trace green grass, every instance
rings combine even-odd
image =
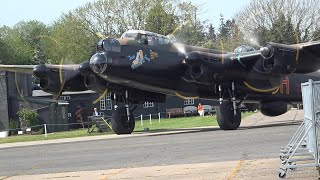
[[[171,118],[161,119],[161,123],[160,124],[158,119],[154,119],[152,120],[152,124],[150,124],[150,120],[144,120],[143,122],[143,126],[141,126],[141,121],[136,121],[135,129],[134,130],[135,132],[144,131],[145,128],[149,128],[149,131],[168,130],[183,128],[201,127],[208,126],[218,126],[215,114],[214,116],[209,116],[201,117],[197,116],[189,117]],[[242,118],[247,117],[247,116],[252,114],[253,113],[244,112],[246,113],[242,113]]]
[[[21,142],[33,141],[48,140],[55,139],[70,138],[88,136],[93,136],[100,135],[111,134],[111,132],[107,133],[101,133],[95,132],[95,131],[89,134],[87,133],[87,129],[79,129],[75,130],[71,130],[62,132],[50,133],[46,138],[44,134],[36,135],[26,135],[28,134],[22,135],[18,135],[10,136],[6,138],[0,138],[0,144],[6,143]]]
[[[159,123],[158,119],[152,119],[152,125],[149,120],[144,120],[144,126],[141,126],[140,120],[136,120],[136,125],[134,131],[139,132],[144,131],[144,128],[149,128],[149,131],[162,131],[183,128],[201,127],[206,126],[217,126],[216,115],[212,116],[198,117],[200,116],[191,117],[171,118],[161,119],[161,123]],[[71,130],[63,132],[50,133],[46,138],[44,134],[36,135],[20,135],[10,136],[6,138],[0,138],[0,144],[7,143],[22,142],[33,141],[48,140],[53,139],[70,138],[88,136],[94,136],[101,135],[112,134],[112,132],[100,133],[96,132],[96,130],[89,134],[87,133],[87,129],[78,129],[76,130]],[[243,118],[253,113],[242,113],[242,118]]]
[[[150,129],[148,130],[160,130],[171,129],[188,128],[192,127],[211,126],[216,126],[217,124],[216,117],[214,116],[208,116],[202,117],[196,116],[198,117],[187,117],[175,118],[171,118],[161,119],[161,123],[159,123],[158,119],[153,119],[151,125],[149,120],[144,120],[143,123],[144,126],[141,126],[141,121],[136,121],[136,125],[134,131],[143,131],[145,127]]]

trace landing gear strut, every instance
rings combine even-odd
[[[217,120],[219,127],[223,130],[235,130],[240,126],[241,120],[241,113],[239,108],[236,102],[235,91],[235,86],[233,81],[231,87],[231,93],[229,88],[229,90],[231,101],[222,101],[223,99],[221,95],[222,90],[221,86],[219,86],[220,98],[220,105],[217,110]]]
[[[116,95],[114,96],[115,98],[114,99],[116,103],[113,114],[112,113],[111,122],[112,129],[116,134],[120,135],[121,134],[130,134],[133,132],[135,125],[135,121],[134,116],[132,112],[133,110],[130,111],[128,97],[128,92],[126,89],[125,93],[125,97],[123,97],[123,101],[125,104],[125,106],[119,107],[118,106],[116,99]]]

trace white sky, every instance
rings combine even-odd
[[[95,1],[96,0],[2,0],[0,8],[0,26],[4,25],[11,26],[15,25],[19,21],[37,20],[42,22],[46,24],[50,24],[61,16],[61,14],[69,11],[87,3]],[[202,10],[200,18],[203,20],[207,19],[216,26],[219,24],[220,14],[222,13],[226,19],[232,18],[233,14],[242,8],[250,2],[250,0],[191,0],[195,3],[199,5]]]

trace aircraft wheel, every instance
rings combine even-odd
[[[119,107],[118,109],[113,112],[111,119],[111,124],[113,132],[119,135],[122,134],[130,134],[133,132],[135,125],[135,121],[133,113],[130,113],[130,120],[128,123],[126,108],[124,107]]]
[[[241,113],[239,107],[237,110],[236,116],[234,116],[233,107],[233,103],[231,102],[222,102],[218,108],[217,111],[217,120],[219,127],[223,130],[235,130],[240,126],[241,120]]]

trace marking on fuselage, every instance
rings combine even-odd
[[[280,87],[279,85],[276,90],[273,92],[271,93],[274,94],[275,94],[279,91]]]
[[[175,95],[183,99],[198,99],[199,97],[200,96],[191,97],[187,97],[182,95],[177,92],[175,92]]]
[[[286,94],[290,94],[290,84],[289,79],[290,78],[286,77],[282,80],[282,82],[280,86],[280,93],[284,94],[284,87],[286,88],[286,93],[285,91]]]
[[[256,88],[252,86],[245,81],[243,82],[245,86],[246,86],[250,89],[257,92],[265,93],[269,92],[273,92],[279,88],[279,86],[274,87],[269,89],[262,89]]]
[[[149,58],[146,54],[145,56],[143,50],[139,50],[136,54],[137,55],[129,55],[128,57],[129,61],[133,61],[131,67],[132,69],[136,69],[143,65],[146,61],[150,61],[149,62],[152,60],[156,60],[154,59],[158,58],[158,53],[156,52],[152,52],[154,51],[150,50],[150,56]]]

